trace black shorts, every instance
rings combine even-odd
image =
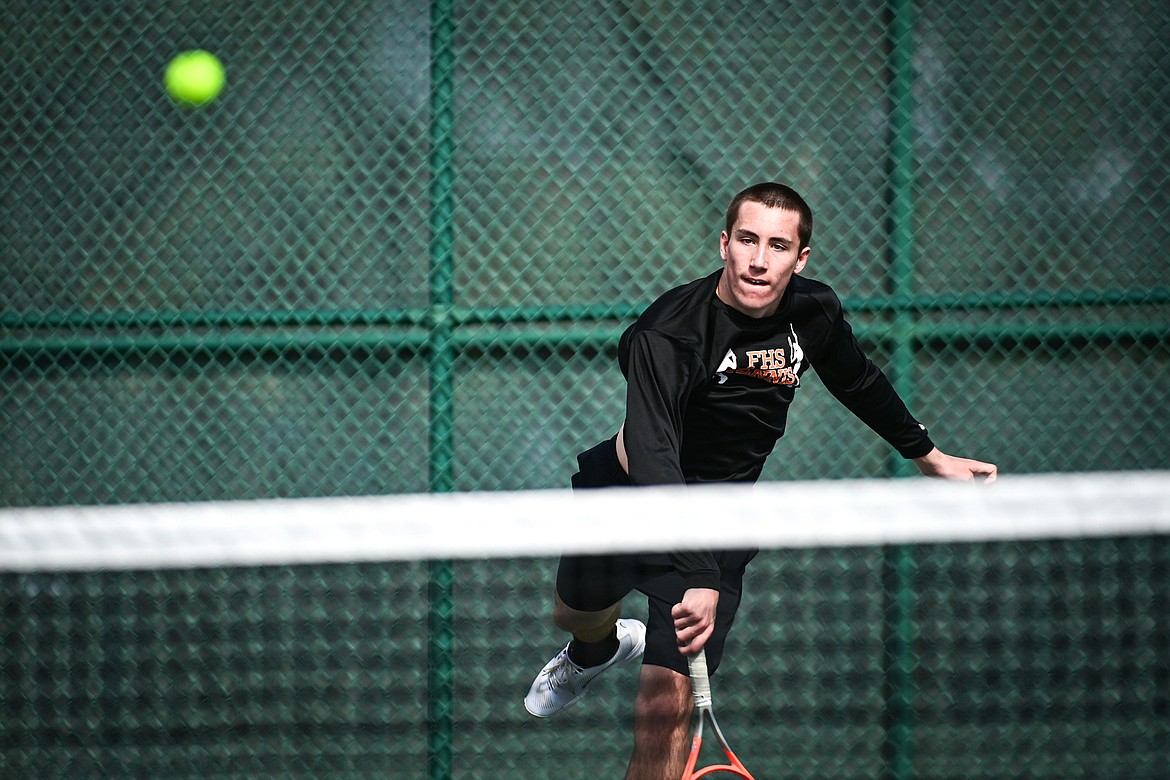
[[[581,611],[601,611],[620,601],[634,589],[648,596],[648,614],[646,648],[642,663],[670,668],[684,675],[688,673],[686,658],[678,650],[671,610],[682,598],[685,588],[683,579],[664,552],[580,556],[562,556],[557,574],[556,587],[558,596],[570,608]],[[713,633],[706,645],[706,655],[709,671],[714,672],[719,666],[728,632],[732,625],[741,600],[744,570],[756,551],[733,550],[715,552],[721,573],[720,594]],[[573,489],[630,486],[629,479],[617,458],[615,438],[595,446],[578,456],[579,471],[572,478]]]

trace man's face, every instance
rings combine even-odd
[[[721,232],[720,248],[724,269],[717,288],[717,295],[724,303],[749,316],[758,318],[770,316],[776,312],[783,294],[793,274],[801,271],[807,262],[809,247],[801,249],[798,234],[800,216],[798,212],[767,207],[755,201],[745,201],[741,205],[731,233]]]

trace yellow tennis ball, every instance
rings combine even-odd
[[[225,80],[225,70],[219,59],[209,52],[202,50],[190,50],[177,55],[167,66],[164,79],[167,91],[175,101],[190,106],[203,106],[214,100],[223,88]]]

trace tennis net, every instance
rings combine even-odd
[[[635,670],[622,668],[600,679],[589,699],[557,719],[535,722],[520,704],[532,676],[564,640],[548,620],[557,553],[690,547],[761,547],[719,676],[720,720],[757,776],[817,778],[1153,778],[1161,775],[1170,735],[1170,473],[1151,472],[1016,476],[987,487],[912,479],[771,483],[748,487],[490,493],[0,510],[0,574],[5,633],[0,655],[0,775],[7,777],[218,777],[443,778],[620,776],[629,752]],[[626,613],[639,618],[645,606],[631,596]]]

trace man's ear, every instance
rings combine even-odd
[[[801,273],[807,264],[811,249],[806,245],[801,251],[798,257],[798,260],[795,266],[794,273]]]

